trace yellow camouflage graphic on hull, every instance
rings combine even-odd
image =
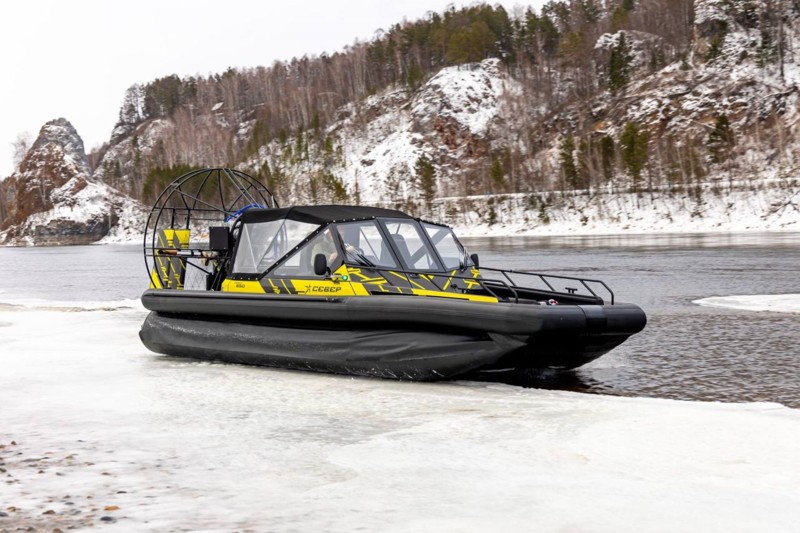
[[[498,301],[496,297],[458,292],[455,281],[464,283],[464,288],[469,289],[479,287],[480,283],[476,279],[480,273],[478,269],[471,269],[472,279],[455,278],[457,271],[454,270],[448,274],[407,274],[386,270],[384,275],[376,269],[365,272],[364,269],[342,265],[327,279],[299,279],[272,277],[266,277],[259,281],[225,280],[222,284],[222,291],[229,292],[315,296],[330,298],[335,297],[364,296],[387,294],[401,294],[432,297],[437,297],[494,303]]]

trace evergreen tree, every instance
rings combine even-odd
[[[496,52],[496,37],[492,32],[486,22],[482,20],[478,20],[462,31],[453,34],[448,44],[447,57],[448,61],[452,64],[460,64],[480,61]]]
[[[612,47],[609,63],[608,83],[610,91],[614,94],[625,87],[629,79],[629,75],[631,58],[626,39],[625,32],[620,32],[618,41],[616,45]]]
[[[589,187],[592,182],[592,157],[593,147],[590,140],[581,139],[578,145],[577,161],[578,165],[578,174],[579,178],[578,183],[578,188],[585,189]]]
[[[709,134],[707,144],[714,163],[721,163],[725,161],[730,157],[730,153],[735,143],[733,131],[730,126],[729,120],[725,114],[719,114],[716,119],[714,128]]]
[[[302,124],[297,131],[295,142],[296,142],[295,151],[295,157],[302,160],[303,153],[304,137]]]
[[[629,11],[624,9],[621,7],[617,7],[612,13],[610,18],[611,22],[611,32],[615,33],[619,31],[628,27],[629,17]]]
[[[197,167],[186,165],[177,165],[169,167],[156,167],[149,169],[143,182],[141,194],[142,199],[148,202],[153,202],[162,191],[177,177],[198,169]]]
[[[119,113],[118,125],[122,124],[133,125],[137,124],[143,120],[143,100],[144,98],[143,89],[139,84],[134,84],[126,90]]]
[[[709,45],[709,48],[706,54],[706,61],[710,62],[721,56],[724,42],[728,29],[727,25],[724,21],[719,23]]]
[[[311,128],[314,134],[318,137],[320,129],[321,124],[320,117],[318,112],[315,112],[313,116],[311,124]]]
[[[746,29],[753,29],[757,27],[759,22],[758,9],[755,0],[739,0],[738,5],[735,5],[734,18],[735,21]]]
[[[758,49],[757,62],[759,66],[764,67],[775,62],[778,57],[778,45],[771,29],[765,21],[762,24],[760,32],[760,37],[761,37]]]
[[[412,63],[408,69],[406,80],[406,84],[410,89],[415,90],[419,88],[424,78],[424,72],[416,63]]]
[[[579,180],[578,170],[574,159],[575,145],[574,138],[571,136],[566,136],[563,140],[560,146],[559,153],[561,168],[566,184],[574,189],[578,186]]]
[[[415,165],[415,184],[422,194],[425,205],[429,208],[434,198],[436,190],[436,174],[435,169],[432,163],[426,156],[422,155],[418,159]]]
[[[631,175],[634,189],[638,190],[641,182],[642,172],[646,165],[648,160],[648,151],[649,135],[646,130],[640,130],[635,123],[629,122],[625,127],[619,141],[620,145],[622,163]]]
[[[501,157],[497,154],[493,154],[492,159],[492,163],[490,171],[490,175],[495,186],[502,187],[504,184],[504,174],[503,163]]]
[[[580,7],[584,17],[588,23],[595,24],[600,18],[601,10],[596,1],[597,0],[580,0]]]
[[[613,179],[614,171],[614,166],[615,146],[613,138],[608,135],[604,135],[600,141],[601,162],[603,170],[603,174],[606,181],[610,181]]]
[[[345,202],[347,199],[347,190],[342,180],[329,172],[323,172],[321,179],[322,183],[329,193],[333,201],[338,202]]]

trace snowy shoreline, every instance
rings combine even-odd
[[[431,217],[450,223],[461,236],[494,236],[625,235],[667,233],[671,234],[698,233],[800,232],[800,188],[792,184],[763,182],[751,190],[741,183],[730,189],[717,189],[714,184],[704,184],[701,194],[663,190],[639,193],[614,192],[609,190],[583,191],[573,194],[551,193],[517,194],[438,199],[433,207]]]
[[[645,530],[657,524],[664,530],[709,531],[787,530],[795,526],[798,506],[800,411],[772,403],[720,403],[594,395],[465,382],[428,384],[396,382],[177,360],[148,353],[136,335],[146,312],[120,300],[97,310],[92,302],[83,310],[33,307],[0,310],[0,323],[6,348],[0,354],[4,371],[0,377],[0,454],[7,481],[0,527],[81,528],[113,524],[136,531],[195,530],[320,529],[350,532],[354,522],[369,530],[524,530],[534,523],[540,530]]]

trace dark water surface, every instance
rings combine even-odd
[[[618,301],[637,303],[647,312],[649,323],[645,330],[599,360],[579,370],[550,379],[525,381],[522,385],[618,395],[728,401],[773,401],[800,408],[800,315],[731,310],[698,306],[691,301],[711,296],[800,293],[800,234],[704,234],[610,237],[464,238],[471,252],[479,252],[482,264],[604,280],[614,291]],[[113,301],[138,298],[148,283],[140,246],[128,245],[0,249],[0,261],[5,272],[0,278],[0,303],[24,298],[69,301]]]

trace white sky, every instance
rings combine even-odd
[[[232,0],[212,2],[205,0],[140,0],[130,3],[96,0],[5,0],[0,5],[0,178],[13,173],[11,144],[20,132],[30,132],[32,141],[45,121],[60,117],[69,119],[83,139],[87,151],[109,139],[125,90],[134,83],[144,83],[173,73],[182,76],[222,72],[229,67],[268,66],[274,61],[339,50],[357,40],[370,40],[376,31],[406,19],[415,20],[429,11],[441,12],[448,4],[465,5],[451,0],[306,0],[302,2],[275,2],[251,0]],[[502,4],[511,12],[518,5],[532,5],[538,9],[544,0],[515,1],[503,0]]]

